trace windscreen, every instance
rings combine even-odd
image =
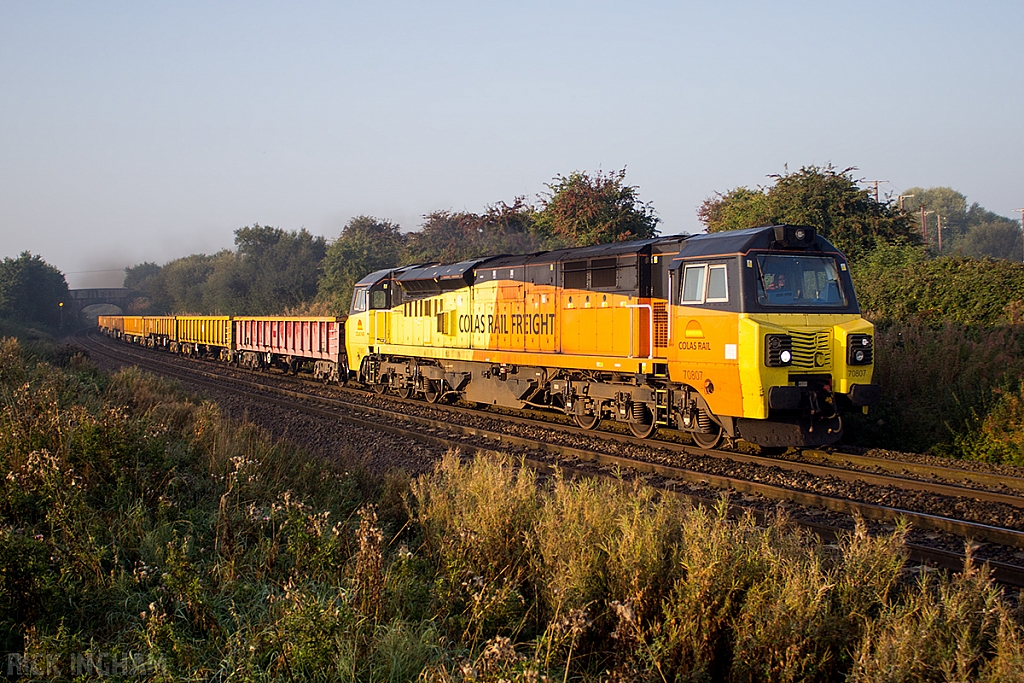
[[[761,306],[846,307],[847,297],[841,282],[835,258],[823,256],[781,254],[759,254],[757,258],[757,300]]]

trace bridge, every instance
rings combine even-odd
[[[126,288],[91,288],[89,289],[73,289],[69,290],[71,301],[67,304],[72,314],[82,313],[86,315],[99,313],[103,314],[108,313],[113,314],[124,313],[129,302],[140,296],[139,292]],[[87,310],[95,306],[104,306],[106,310],[94,312]],[[117,307],[117,312],[110,310],[110,306]]]

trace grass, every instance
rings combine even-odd
[[[823,546],[776,513],[767,523],[729,517],[725,500],[715,509],[690,508],[639,484],[610,480],[541,479],[512,459],[498,454],[466,460],[451,452],[429,473],[411,481],[398,474],[377,482],[352,462],[324,463],[247,425],[228,422],[214,405],[192,399],[173,384],[131,370],[105,376],[80,357],[31,353],[12,340],[0,342],[0,460],[0,647],[19,656],[25,673],[47,661],[83,678],[216,679],[228,681],[494,681],[633,680],[637,681],[1020,680],[1024,655],[1020,616],[981,566],[952,577],[913,573],[907,568],[903,528],[888,536],[869,537],[861,527],[833,546]]]

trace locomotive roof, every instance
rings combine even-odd
[[[499,255],[482,257],[449,264],[424,264],[378,270],[361,279],[355,286],[368,286],[393,277],[406,291],[423,293],[454,289],[472,284],[476,268],[499,268],[520,266],[530,264],[544,264],[642,253],[651,251],[652,246],[673,243],[679,245],[679,254],[673,261],[673,267],[678,267],[682,259],[702,256],[736,254],[759,248],[770,249],[776,244],[776,228],[793,226],[771,225],[745,229],[694,235],[676,235],[582,247],[568,248],[522,255]],[[834,246],[817,234],[811,248],[833,251]]]
[[[802,226],[768,225],[751,228],[690,236],[681,247],[679,254],[673,263],[678,267],[679,260],[692,257],[745,253],[752,249],[771,249],[776,242],[776,228],[804,227]],[[835,251],[835,249],[827,240],[816,234],[812,249]]]
[[[395,279],[401,282],[420,280],[430,280],[441,281],[462,279],[465,274],[485,259],[479,258],[451,264],[432,264],[410,267],[396,274]]]
[[[390,276],[393,272],[397,271],[393,268],[387,268],[370,273],[355,283],[355,287],[364,286],[371,286]]]
[[[511,255],[492,257],[480,263],[479,267],[504,267],[528,264],[542,264],[641,253],[651,246],[656,244],[687,239],[689,235],[673,235],[633,241],[619,242],[583,247],[567,248],[524,255]]]

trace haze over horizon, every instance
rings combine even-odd
[[[450,2],[432,6],[410,2],[277,4],[224,2],[145,5],[124,2],[24,3],[0,2],[0,258],[29,250],[66,272],[70,286],[120,286],[124,266],[231,248],[235,229],[256,223],[336,237],[350,217],[367,213],[416,230],[424,214],[441,209],[479,211],[523,194],[533,200],[557,174],[627,168],[626,180],[659,212],[662,234],[700,231],[695,210],[706,197],[742,185],[766,184],[769,175],[811,164],[851,167],[893,197],[911,186],[951,186],[995,213],[1016,218],[1024,200],[1020,166],[1024,159],[1024,60],[1018,34],[1024,15],[1022,2],[870,2],[839,6],[808,2],[755,3],[579,2],[497,4]]]

